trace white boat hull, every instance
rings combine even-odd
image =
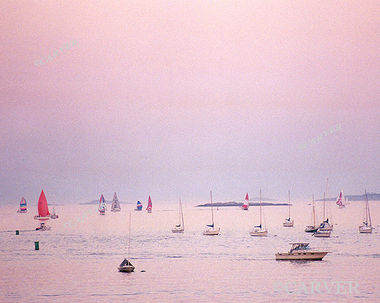
[[[41,216],[36,215],[35,217],[34,215],[34,219],[37,220],[49,220],[50,218],[50,216],[43,217]]]
[[[184,228],[173,228],[172,231],[172,233],[183,233],[184,232]]]
[[[367,226],[359,226],[359,232],[362,233],[372,233],[373,227]]]
[[[217,229],[208,229],[203,232],[203,235],[213,236],[215,235],[219,235],[220,231],[220,228],[215,228]]]
[[[322,260],[323,258],[328,252],[323,252],[303,251],[296,251],[298,252],[286,253],[278,253],[274,256],[276,256],[276,260],[307,260],[311,261]]]
[[[318,231],[314,233],[313,236],[316,237],[329,238],[331,236],[331,232],[329,231],[322,231],[320,232]]]
[[[256,236],[263,237],[268,235],[268,231],[266,229],[263,229],[259,230],[254,230],[250,231],[250,235],[252,236]]]
[[[316,226],[308,226],[305,228],[305,232],[316,232],[318,229],[318,227]]]
[[[283,227],[293,227],[294,225],[294,221],[286,221],[283,223]]]
[[[112,212],[120,212],[122,210],[120,209],[111,209]]]

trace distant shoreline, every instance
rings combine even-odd
[[[212,207],[210,206],[217,207],[226,207],[224,206],[231,207],[241,206],[244,204],[241,202],[215,202],[213,203],[208,203],[196,205],[196,207]],[[264,206],[287,206],[290,204],[286,203],[278,203],[266,202],[262,202],[261,205]],[[251,202],[250,201],[249,206],[260,206],[260,203],[256,202]]]

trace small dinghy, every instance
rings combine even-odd
[[[130,261],[125,258],[121,264],[119,265],[118,270],[121,272],[133,272],[135,268],[130,262]]]
[[[49,230],[52,228],[49,226],[45,225],[45,223],[41,222],[39,227],[36,228],[36,230],[43,231]]]
[[[318,229],[314,234],[313,232],[313,236],[315,237],[328,238],[331,236],[331,231],[323,230]]]
[[[152,213],[152,203],[150,195],[149,195],[147,207],[146,209],[148,213]]]
[[[60,217],[55,213],[55,209],[53,207],[53,212],[50,216],[51,219],[57,219]]]
[[[308,247],[309,243],[289,243],[292,245],[290,250],[286,253],[277,253],[275,254],[276,260],[296,260],[311,261],[322,260],[323,258],[328,252],[313,251]]]

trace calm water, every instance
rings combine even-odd
[[[380,301],[379,278],[380,262],[380,203],[372,202],[370,206],[375,229],[372,235],[358,234],[358,228],[362,215],[363,202],[352,202],[346,209],[337,209],[332,203],[328,208],[333,216],[334,230],[330,239],[316,239],[302,230],[311,223],[311,207],[304,203],[296,203],[292,209],[295,224],[295,228],[282,228],[282,222],[287,214],[287,207],[264,207],[265,220],[270,234],[267,238],[255,238],[248,235],[249,228],[258,221],[258,207],[250,207],[249,212],[229,207],[215,211],[216,224],[221,227],[221,236],[207,237],[202,235],[204,225],[210,223],[210,209],[185,205],[184,210],[186,230],[184,234],[172,234],[171,229],[177,221],[177,205],[154,205],[153,214],[132,211],[131,261],[137,267],[133,274],[119,273],[117,267],[127,253],[129,212],[135,206],[123,204],[121,213],[107,212],[106,216],[97,215],[97,206],[81,205],[55,206],[60,219],[47,221],[53,230],[42,232],[32,231],[39,223],[33,219],[37,208],[33,204],[27,214],[16,214],[16,207],[2,206],[0,213],[0,302],[282,302],[286,300],[294,302],[376,302]],[[321,262],[279,262],[274,260],[274,253],[288,251],[290,242],[309,241],[312,248],[326,250],[330,252]],[[34,251],[34,241],[40,241],[40,251]],[[318,289],[311,290],[312,284],[320,284]],[[21,230],[19,237],[14,234],[17,228]],[[321,207],[317,204],[317,211],[319,216]],[[287,292],[285,283],[291,283]],[[350,280],[354,285],[349,289]],[[339,291],[336,284],[341,284]]]

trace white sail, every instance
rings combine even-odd
[[[120,211],[121,209],[119,201],[117,197],[116,193],[115,191],[113,198],[112,204],[111,207],[111,211],[116,212],[116,211]]]

